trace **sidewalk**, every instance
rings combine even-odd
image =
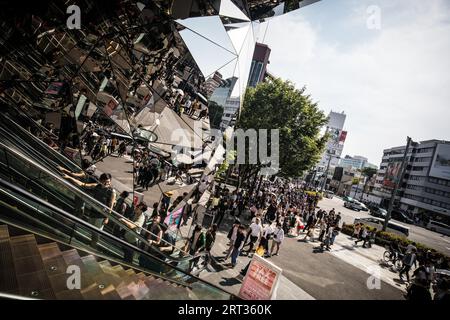
[[[398,272],[389,264],[383,261],[383,255],[386,250],[385,248],[375,244],[370,248],[361,247],[363,242],[359,242],[358,245],[355,245],[355,238],[351,239],[351,237],[341,232],[336,238],[331,250],[329,253],[367,273],[401,290],[406,290],[406,285],[398,280]],[[307,241],[312,246],[317,246],[321,243],[317,241],[314,242]],[[319,235],[317,228],[314,235],[316,240]],[[299,239],[303,238],[305,234],[301,232]]]
[[[226,255],[229,241],[227,237],[228,231],[231,227],[234,221],[234,216],[226,215],[217,233],[216,238],[212,251],[213,260],[208,269],[201,272],[199,277],[218,286],[231,293],[238,295],[242,284],[243,278],[240,274],[241,270],[244,269],[252,258],[245,255],[238,256],[237,265],[233,268],[226,266],[231,262],[231,258],[226,260],[222,260]],[[278,286],[273,298],[279,300],[316,300],[310,295],[288,279],[282,274],[279,281]],[[181,228],[181,232],[185,237],[188,233],[192,219],[190,219],[189,224]],[[245,211],[240,218],[241,222],[248,223],[244,217],[247,213]]]

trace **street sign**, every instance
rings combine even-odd
[[[263,258],[256,255],[254,255],[245,277],[239,293],[239,297],[245,300],[270,300],[274,297],[279,279],[282,269]]]

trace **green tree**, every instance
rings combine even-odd
[[[208,110],[210,122],[210,127],[212,128],[216,128],[216,129],[220,128],[220,125],[223,114],[224,108],[213,101],[210,101],[208,105]]]
[[[280,169],[277,175],[285,177],[298,177],[318,161],[329,135],[320,136],[320,129],[326,124],[327,119],[323,112],[319,109],[317,103],[314,103],[309,95],[305,94],[306,88],[296,89],[290,81],[284,81],[280,79],[273,79],[266,82],[261,83],[255,88],[248,88],[246,92],[242,110],[236,126],[244,130],[253,129],[279,129],[280,133],[279,142]],[[258,165],[247,166],[246,170],[251,172],[250,176],[261,169],[262,165],[258,160]],[[271,150],[269,141],[268,150]]]

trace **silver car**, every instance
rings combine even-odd
[[[363,210],[361,203],[355,200],[351,201],[348,201],[344,202],[344,207],[357,211],[359,211]]]

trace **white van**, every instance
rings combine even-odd
[[[430,220],[426,227],[427,229],[450,236],[450,226],[445,224],[441,222]]]

